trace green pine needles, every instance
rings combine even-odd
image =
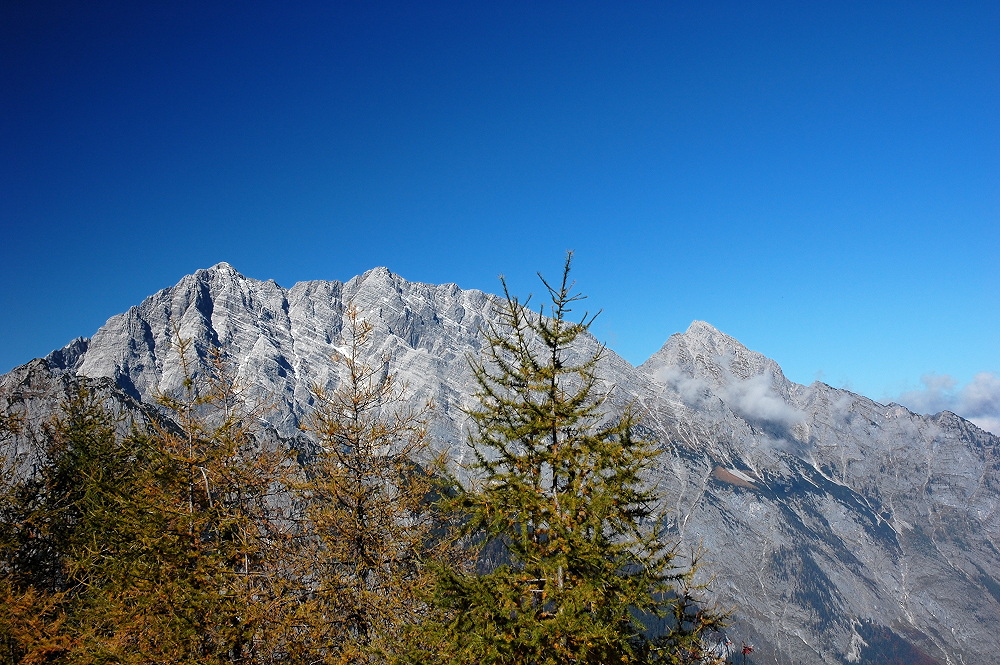
[[[506,283],[498,321],[486,331],[488,345],[481,359],[470,360],[478,383],[478,407],[468,411],[475,426],[471,439],[475,454],[474,472],[482,480],[456,498],[456,507],[468,517],[462,533],[483,543],[483,552],[494,551],[496,560],[486,563],[481,552],[479,567],[490,571],[442,572],[435,601],[452,617],[430,642],[444,662],[523,665],[716,662],[703,646],[703,638],[722,627],[722,616],[699,607],[693,595],[694,562],[683,568],[674,548],[665,548],[658,539],[655,498],[641,478],[657,453],[652,444],[635,435],[636,414],[631,410],[616,419],[604,407],[604,390],[596,371],[604,349],[581,359],[574,358],[573,347],[595,319],[587,313],[572,321],[573,306],[583,299],[569,279],[572,254],[568,255],[560,283],[552,284],[542,279],[551,303],[534,311],[509,293]],[[660,626],[659,634],[651,634],[652,625]]]
[[[571,316],[583,297],[573,292],[568,255],[560,283],[545,282],[549,302],[534,311],[505,290],[481,356],[470,361],[478,385],[470,415],[474,456],[467,487],[448,479],[443,459],[430,461],[427,420],[431,406],[414,403],[389,369],[388,356],[368,364],[370,325],[353,306],[346,311],[340,383],[332,392],[317,388],[310,426],[319,450],[308,465],[299,467],[295,451],[256,428],[266,407],[249,402],[227,367],[222,350],[200,350],[179,335],[174,350],[184,374],[183,389],[157,398],[162,411],[142,410],[128,427],[97,395],[83,388],[70,394],[59,417],[36,432],[10,407],[0,417],[0,444],[28,435],[43,453],[37,472],[18,475],[10,461],[0,460],[0,663],[175,663],[268,665],[390,663],[417,665],[706,664],[722,662],[706,639],[722,627],[723,616],[701,603],[695,563],[661,542],[659,500],[643,480],[658,451],[637,433],[638,412],[611,405],[598,371],[604,349],[583,353],[592,315]]]

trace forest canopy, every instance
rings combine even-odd
[[[557,663],[721,663],[727,654],[718,647],[724,620],[695,581],[697,562],[662,540],[657,498],[642,479],[658,448],[637,434],[635,409],[613,418],[605,408],[597,368],[601,351],[580,360],[570,352],[594,317],[572,314],[582,299],[570,278],[571,254],[558,281],[542,280],[547,301],[535,310],[505,290],[494,322],[484,331],[485,353],[469,360],[478,385],[468,417],[473,461],[461,483],[444,460],[431,457],[426,420],[434,405],[415,402],[391,371],[391,357],[372,358],[364,313],[349,305],[337,357],[341,378],[335,391],[313,387],[314,409],[305,426],[313,445],[304,451],[259,435],[266,405],[250,404],[226,364],[225,349],[199,349],[178,336],[175,350],[185,377],[181,391],[159,395],[156,416],[139,422],[123,422],[81,378],[55,418],[37,434],[44,464],[27,474],[8,459],[0,493],[0,662],[7,663]],[[3,437],[20,434],[17,414],[7,413],[0,422]],[[210,355],[212,372],[195,374],[190,361],[202,352]]]

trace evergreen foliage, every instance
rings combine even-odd
[[[178,338],[174,351],[185,378],[180,391],[158,396],[165,417],[129,426],[113,415],[95,395],[82,387],[66,399],[61,416],[43,428],[45,462],[31,478],[0,474],[0,664],[67,663],[415,663],[551,665],[566,663],[714,663],[703,638],[722,626],[722,616],[699,603],[694,564],[660,545],[655,498],[642,479],[657,450],[635,433],[634,411],[612,418],[597,371],[602,351],[581,359],[576,346],[594,318],[569,319],[576,303],[568,256],[560,284],[544,282],[551,304],[533,312],[507,292],[483,357],[470,361],[478,383],[478,406],[471,410],[474,483],[458,490],[429,452],[426,423],[430,405],[413,405],[389,369],[389,357],[366,363],[372,327],[350,306],[338,359],[343,377],[336,391],[314,390],[316,406],[308,425],[318,447],[312,462],[299,468],[290,449],[263,443],[256,429],[265,407],[248,405],[219,352],[208,350],[209,370],[198,375],[192,343]],[[16,415],[0,414],[0,440],[18,432],[22,424]]]
[[[68,652],[97,656],[107,652],[106,644],[117,631],[117,593],[135,579],[141,557],[138,544],[149,514],[137,497],[141,495],[147,459],[137,438],[118,436],[118,423],[90,391],[80,387],[64,404],[63,415],[44,428],[47,463],[36,477],[12,484],[2,508],[2,527],[3,603],[9,610],[2,620],[4,662],[40,662]]]
[[[468,517],[463,533],[501,550],[497,566],[485,574],[474,570],[441,570],[436,589],[436,604],[450,611],[451,619],[425,637],[422,658],[437,650],[445,663],[551,665],[566,663],[679,662],[714,662],[702,648],[701,640],[722,627],[722,617],[692,603],[694,566],[683,566],[675,550],[660,545],[654,495],[643,484],[642,475],[657,453],[651,443],[635,436],[636,414],[629,409],[620,419],[610,418],[604,410],[602,388],[596,371],[602,352],[574,361],[573,346],[595,319],[585,313],[575,321],[568,318],[583,296],[573,293],[568,254],[561,282],[553,285],[543,279],[551,304],[534,312],[505,289],[497,324],[488,328],[485,358],[470,360],[478,383],[478,407],[468,411],[474,424],[475,471],[483,481],[466,489],[456,501]],[[649,636],[644,617],[666,627],[659,635]]]

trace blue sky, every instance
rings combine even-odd
[[[0,270],[1,372],[93,332],[108,318],[199,268],[225,260],[247,275],[288,286],[305,279],[346,279],[381,264],[408,279],[495,291],[502,272],[517,292],[537,291],[535,270],[557,275],[566,249],[575,249],[577,284],[603,312],[593,331],[636,365],[698,318],[777,360],[794,382],[820,380],[883,400],[906,394],[926,409],[944,405],[1000,419],[1000,269],[1000,6],[995,2],[368,2],[67,2],[13,0],[0,6]]]

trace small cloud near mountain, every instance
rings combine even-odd
[[[951,375],[927,374],[921,377],[924,388],[905,392],[893,400],[916,412],[932,414],[947,410],[960,415],[985,430],[1000,435],[1000,375],[989,372],[980,372],[966,385],[958,388],[958,383]]]
[[[804,421],[806,413],[791,405],[774,390],[772,373],[767,372],[744,379],[740,379],[725,371],[727,378],[723,385],[713,391],[708,382],[701,378],[688,376],[676,367],[666,366],[657,370],[655,375],[658,380],[672,387],[686,404],[695,408],[703,408],[713,395],[717,395],[727,406],[740,415],[751,420],[770,422],[786,427],[790,427]]]
[[[748,418],[776,423],[788,427],[797,424],[805,419],[805,413],[786,402],[772,387],[772,377],[768,374],[762,374],[740,381],[736,381],[727,385],[723,390],[722,397],[735,411]]]

